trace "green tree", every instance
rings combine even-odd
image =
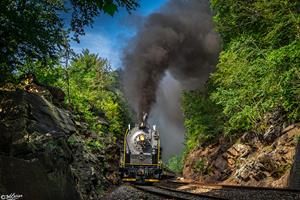
[[[252,128],[263,118],[265,114],[279,108],[284,110],[288,113],[288,117],[292,119],[299,119],[300,109],[299,101],[300,95],[300,35],[299,28],[300,16],[298,10],[299,6],[299,2],[291,0],[276,0],[266,1],[262,0],[242,1],[226,1],[212,0],[212,6],[216,13],[214,18],[218,29],[222,36],[224,41],[224,49],[220,56],[220,60],[216,71],[212,77],[213,82],[216,88],[212,93],[213,100],[218,104],[223,106],[223,112],[228,118],[228,122],[226,125],[226,132],[246,131]]]
[[[71,29],[74,33],[74,39],[78,40],[78,36],[84,34],[84,26],[89,25],[93,23],[93,17],[99,15],[101,11],[102,11],[112,16],[114,15],[114,13],[118,11],[118,7],[125,7],[128,12],[129,12],[139,6],[139,5],[136,0],[97,0],[93,1],[87,0],[73,0],[71,1],[72,7],[72,12]]]
[[[187,149],[195,148],[199,144],[214,136],[235,134],[259,127],[267,114],[271,114],[276,110],[283,110],[286,119],[300,120],[300,26],[299,1],[293,0],[230,0],[226,1],[218,0],[211,0],[211,5],[217,30],[222,37],[223,47],[216,70],[210,78],[208,91],[206,95],[195,92],[186,92],[183,96],[183,108],[185,115],[185,124],[187,131]],[[260,127],[258,131],[265,131]]]
[[[184,158],[183,153],[180,155],[175,155],[169,158],[166,165],[168,168],[169,169],[174,172],[178,174],[181,174],[183,169]]]
[[[20,1],[4,0],[0,2],[1,11],[0,14],[0,47],[1,45],[0,57],[1,81],[3,81],[12,71],[16,69],[16,65],[24,64],[27,58],[31,58],[33,60],[41,60],[45,61],[51,58],[57,57],[60,49],[64,43],[64,38],[66,38],[66,32],[63,28],[63,23],[57,14],[57,11],[63,9],[63,5],[61,3],[57,3],[53,1]]]
[[[60,0],[4,0],[0,2],[1,13],[0,11],[0,70],[1,74],[0,79],[0,83],[13,76],[17,65],[22,66],[28,59],[32,62],[36,61],[45,62],[57,59],[61,54],[61,50],[67,47],[69,42],[68,35],[70,31],[73,33],[73,39],[79,41],[79,36],[84,34],[84,27],[93,23],[93,17],[98,16],[102,10],[111,15],[115,13],[118,7],[125,7],[129,11],[139,6],[135,0],[99,0],[95,1],[83,0],[74,0],[70,1],[71,5],[67,7],[64,1]],[[73,16],[69,26],[63,18],[67,15]]]
[[[221,54],[217,72],[212,77],[217,88],[212,94],[213,100],[218,104],[223,106],[223,112],[229,119],[226,127],[226,132],[246,131],[252,128],[263,118],[265,114],[279,108],[283,109],[289,114],[289,118],[294,119],[299,119],[300,109],[299,103],[300,93],[300,76],[299,61],[300,51],[299,47],[300,43],[296,41],[290,44],[280,48],[272,50],[266,49],[262,50],[257,48],[252,38],[247,38],[243,40],[241,39],[231,43],[228,49]]]
[[[224,117],[221,110],[219,106],[215,104],[212,100],[210,100],[208,95],[203,92],[197,91],[188,91],[183,94],[182,105],[185,119],[184,123],[186,130],[186,151],[189,151],[195,148],[200,143],[204,142],[211,141],[222,133],[223,129]]]
[[[25,61],[25,63],[21,66],[17,66],[17,68],[16,72],[13,76],[18,80],[29,74],[34,74],[37,80],[40,84],[42,84],[50,86],[62,86],[57,83],[62,82],[62,80],[65,80],[66,76],[66,70],[62,67],[58,61],[49,59],[46,63],[41,61],[34,61],[36,62],[29,61]]]
[[[99,132],[99,130],[103,132],[109,131],[117,135],[122,134],[130,119],[128,115],[128,111],[127,106],[121,92],[120,91],[117,84],[119,78],[117,71],[112,70],[107,60],[101,58],[96,54],[91,54],[88,50],[84,50],[81,54],[74,58],[69,67],[68,70],[70,85],[70,94],[71,104],[77,112],[81,112],[88,121],[92,129]],[[100,117],[103,116],[109,121],[109,126],[103,125],[100,121]],[[63,83],[61,84],[66,91],[67,84]]]
[[[229,0],[225,1],[219,0],[211,0],[212,8],[215,14],[214,19],[216,23],[218,32],[221,34],[225,47],[234,39],[243,36],[251,36],[257,43],[258,47],[264,48],[268,47],[277,48],[284,45],[288,45],[292,41],[293,41],[300,36],[299,27],[299,1],[295,0],[246,0],[248,1],[240,0]]]

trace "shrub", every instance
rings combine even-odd
[[[207,94],[200,91],[188,91],[183,94],[183,106],[182,104],[185,120],[184,122],[186,130],[186,150],[187,152],[195,148],[199,143],[204,142],[211,141],[222,133],[223,128],[224,118],[222,111],[218,105],[211,101]]]
[[[183,167],[183,154],[179,155],[175,155],[170,158],[167,163],[167,168],[168,168],[172,171],[178,174],[182,173]]]
[[[210,174],[212,170],[211,167],[210,167],[205,159],[200,159],[196,161],[194,167],[193,166],[194,171],[201,174],[201,175],[205,175]]]

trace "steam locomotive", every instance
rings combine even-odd
[[[121,152],[119,173],[123,181],[130,182],[142,183],[151,182],[158,182],[160,179],[162,171],[161,166],[162,162],[161,161],[160,137],[155,125],[151,129],[146,122],[147,120],[147,113],[143,117],[142,121],[139,125],[134,127],[131,129],[129,125],[124,137],[124,146]]]

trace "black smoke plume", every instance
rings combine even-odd
[[[214,31],[214,27],[212,21],[212,16],[210,11],[209,2],[205,0],[171,0],[156,13],[152,14],[147,18],[135,37],[124,53],[123,63],[125,67],[124,73],[124,82],[125,92],[130,104],[137,113],[140,119],[143,112],[150,113],[151,109],[157,98],[156,95],[160,82],[165,75],[167,71],[177,80],[181,83],[182,87],[186,89],[192,89],[201,87],[213,70],[217,60],[219,49],[219,37]]]

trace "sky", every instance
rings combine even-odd
[[[122,67],[122,63],[121,59],[122,55],[122,51],[126,46],[127,42],[136,35],[138,24],[142,22],[143,18],[158,10],[161,6],[167,2],[167,0],[140,0],[139,2],[140,6],[134,11],[132,11],[130,15],[125,9],[120,9],[113,17],[107,14],[102,14],[95,19],[92,27],[85,27],[85,35],[80,37],[80,43],[72,42],[71,47],[76,53],[80,53],[82,50],[88,48],[90,52],[98,54],[101,58],[107,58],[114,69]]]

